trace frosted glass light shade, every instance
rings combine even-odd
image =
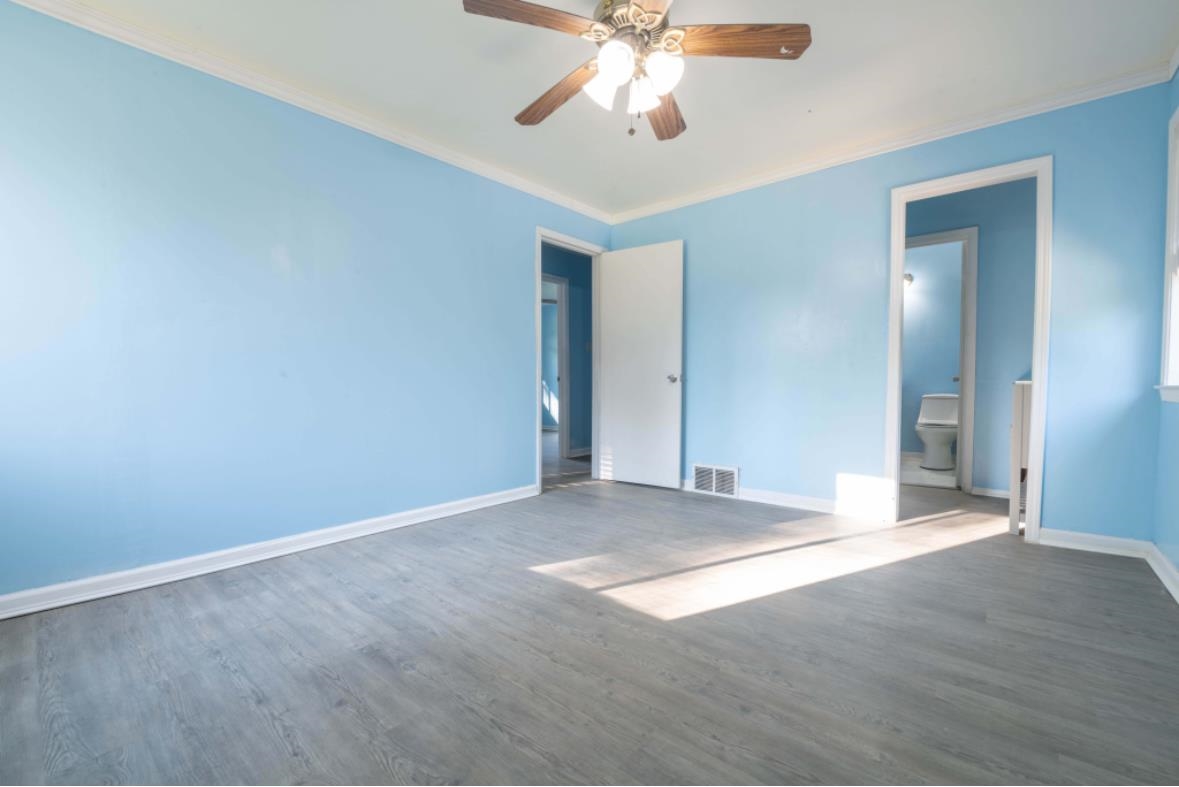
[[[635,53],[632,47],[618,40],[612,40],[607,42],[601,47],[597,58],[599,75],[616,87],[620,87],[633,77],[635,66]]]
[[[658,107],[661,102],[649,77],[644,76],[631,82],[627,112],[632,115],[650,111]]]
[[[618,87],[600,73],[583,87],[583,91],[597,104],[608,111],[613,109]]]
[[[673,91],[682,78],[685,66],[683,57],[669,54],[661,50],[657,50],[647,55],[645,62],[645,70],[652,82],[657,96],[663,96]]]

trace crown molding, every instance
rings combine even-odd
[[[571,210],[604,223],[609,223],[609,213],[512,172],[471,156],[415,136],[366,114],[160,34],[152,32],[72,0],[11,0],[17,4],[67,23],[297,107]]]
[[[613,214],[478,158],[420,138],[359,111],[308,92],[160,34],[151,32],[73,0],[10,0],[16,4],[294,106],[563,207],[611,226],[693,205],[879,155],[1145,87],[1170,80],[1179,66],[1179,47],[1171,57],[1169,64],[1069,91],[1048,98],[851,149],[840,154],[810,158],[764,172],[756,177],[741,179]]]
[[[879,143],[855,148],[837,155],[811,158],[769,171],[755,177],[744,179],[614,214],[610,218],[610,224],[615,225],[663,213],[865,159],[958,135],[1134,90],[1168,81],[1171,76],[1165,65],[1058,94],[1052,97],[901,136]]]

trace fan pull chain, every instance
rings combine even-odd
[[[639,115],[635,115],[633,116],[629,116],[630,122],[630,126],[628,131],[628,135],[633,137],[636,132],[634,125],[635,118]]]

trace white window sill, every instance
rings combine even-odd
[[[1179,385],[1162,385],[1156,387],[1159,392],[1162,401],[1179,403]]]

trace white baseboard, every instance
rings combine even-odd
[[[1145,558],[1153,544],[1149,541],[1045,528],[1041,528],[1039,540],[1040,545],[1074,549],[1114,555]]]
[[[0,595],[0,620],[132,591],[328,545],[335,543],[519,500],[539,494],[537,486],[528,486],[411,510],[280,538],[92,577]]]
[[[1179,569],[1150,541],[1083,533],[1045,528],[1040,529],[1039,545],[1074,549],[1144,559],[1156,574],[1164,586],[1176,601],[1179,602]]]
[[[592,455],[592,447],[585,447],[583,448],[571,448],[569,451],[569,458],[575,458]]]
[[[836,504],[834,500],[807,497],[770,491],[745,488],[739,488],[737,499],[742,501],[755,502],[789,508],[828,513],[834,513]],[[682,487],[684,491],[716,497],[725,497],[693,490],[694,482],[691,478],[683,480]]]
[[[975,487],[968,493],[973,495],[1005,499],[1009,499],[1010,495],[1009,490],[993,489]]]
[[[812,511],[830,514],[836,511],[836,501],[834,500],[781,493],[772,491],[743,488],[739,490],[739,499],[783,507]]]
[[[1145,559],[1173,597],[1179,602],[1179,569],[1155,544],[1151,543],[1148,553]]]

